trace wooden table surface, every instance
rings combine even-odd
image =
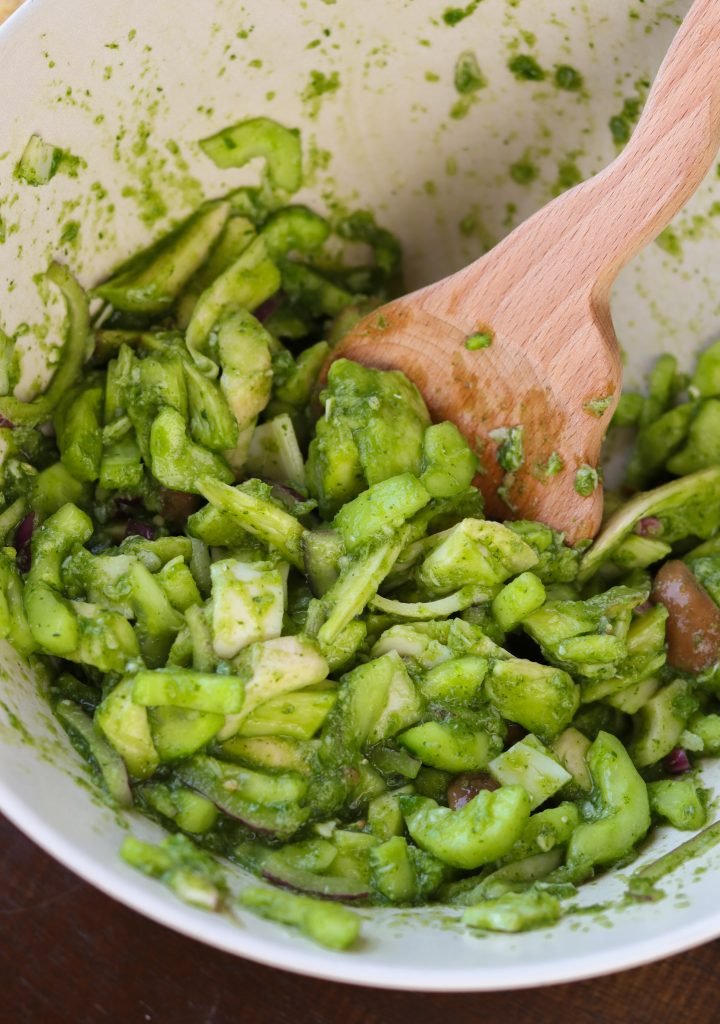
[[[213,950],[153,923],[104,896],[63,869],[0,816],[0,1021],[9,1024],[210,1024],[335,1024],[476,1024],[552,1024],[568,1021],[578,1024],[709,1024],[720,1021],[720,940],[658,964],[601,979],[544,989],[476,995],[406,994],[315,981],[265,967]],[[19,5],[20,0],[0,0],[0,21]]]
[[[408,994],[316,981],[260,966],[211,949],[151,922],[91,888],[44,854],[5,820],[0,818],[0,1016],[3,1024],[231,1024],[472,1024],[659,1024],[712,1024],[720,1020],[720,940],[652,966],[600,979],[544,989],[473,995]]]

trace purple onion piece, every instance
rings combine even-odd
[[[498,789],[500,784],[487,772],[469,772],[457,775],[448,788],[447,793],[448,804],[452,810],[461,809],[483,790],[492,791]]]
[[[657,517],[651,516],[640,518],[633,531],[640,536],[653,538],[661,536],[663,532],[663,524]]]
[[[181,492],[163,488],[160,493],[160,513],[168,522],[184,525],[189,516],[198,510],[202,499],[198,495],[187,492]]]
[[[339,877],[318,875],[311,872],[283,865],[275,860],[269,865],[263,865],[261,871],[263,877],[277,886],[332,901],[363,900],[369,898],[369,887],[358,880]]]
[[[691,770],[692,766],[689,759],[686,751],[682,748],[678,747],[671,751],[663,760],[663,765],[666,771],[671,774],[681,774]]]
[[[250,832],[263,837],[286,840],[297,829],[293,829],[288,833],[279,828],[270,827],[267,821],[261,819],[262,811],[259,806],[247,803],[242,813],[238,813],[237,804],[230,799],[223,799],[213,787],[206,786],[185,776],[182,781],[191,789],[211,802],[224,814],[244,827]],[[253,817],[253,806],[257,809],[257,817]]]
[[[36,513],[32,512],[25,516],[16,528],[15,539],[15,548],[19,549],[27,545],[31,540],[36,524]]]
[[[198,787],[192,786],[188,787],[193,790],[213,803],[217,809],[253,834],[249,838],[254,838],[257,836],[265,838],[280,838],[285,839],[287,837],[266,826],[261,826],[257,820],[253,820],[251,815],[241,816],[230,806],[226,803],[213,797],[213,795]]]
[[[301,503],[308,500],[297,491],[286,484],[275,481],[267,478],[262,479],[271,486],[273,497],[291,506],[297,503]]]
[[[278,292],[260,305],[253,313],[256,319],[263,323],[275,312],[282,302],[282,293]]]
[[[0,415],[0,428],[14,429],[14,424],[4,416]]]
[[[271,487],[271,496],[276,500],[282,503],[289,512],[294,515],[299,515],[298,506],[303,504],[311,500],[307,496],[302,494],[287,484],[279,482],[271,478],[262,476],[257,478]],[[316,518],[311,511],[306,511],[302,514],[309,519],[309,523],[318,525]]]
[[[23,518],[16,530],[14,540],[14,545],[17,551],[16,561],[18,569],[23,573],[28,572],[31,566],[31,540],[36,525],[37,519],[36,513],[32,512]]]
[[[507,728],[507,732],[504,744],[504,749],[507,749],[528,735],[528,731],[523,727],[517,723],[506,721]]]
[[[139,536],[149,540],[154,540],[156,536],[156,528],[151,524],[134,519],[130,519],[127,523],[125,533],[126,538],[133,536]]]

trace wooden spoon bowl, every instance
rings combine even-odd
[[[564,531],[569,543],[594,536],[600,524],[603,486],[594,484],[602,441],[619,398],[623,368],[609,310],[610,291],[617,274],[633,255],[655,238],[699,186],[720,145],[720,0],[696,0],[665,58],[632,139],[621,155],[605,170],[542,208],[480,260],[439,282],[387,304],[362,320],[339,344],[330,358],[348,358],[382,369],[400,369],[420,388],[435,421],[452,419],[478,453],[482,468],[476,482],[484,493],[489,516],[536,519]]]

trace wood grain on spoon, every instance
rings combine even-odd
[[[598,465],[601,443],[621,392],[621,361],[609,310],[610,289],[620,269],[667,225],[700,184],[720,144],[720,0],[696,0],[677,34],[659,72],[640,121],[627,148],[607,169],[561,196],[532,216],[484,257],[450,277],[390,303],[366,317],[338,345],[331,359],[344,357],[384,369],[400,369],[419,387],[435,420],[452,419],[479,453],[484,471],[476,481],[485,495],[489,516],[538,519],[564,531],[570,543],[596,534],[603,509],[601,485],[585,497],[575,489],[577,470]],[[497,429],[522,427],[524,463],[512,473],[497,462],[502,436]],[[490,335],[489,347],[467,348],[467,339],[478,332]],[[553,475],[548,471],[560,456],[562,468]]]

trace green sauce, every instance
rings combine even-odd
[[[462,95],[472,94],[487,85],[487,81],[480,68],[475,54],[471,51],[466,51],[460,55],[455,65],[454,80],[455,89]]]
[[[526,154],[523,158],[510,165],[509,173],[513,181],[520,185],[527,186],[537,179],[539,172],[538,168]]]
[[[655,240],[655,244],[670,255],[678,259],[682,258],[683,252],[682,244],[676,230],[672,227],[666,227]]]
[[[577,493],[584,497],[588,497],[593,494],[598,485],[599,480],[597,470],[588,465],[583,465],[576,471],[574,484],[574,488]]]
[[[465,8],[447,8],[442,15],[442,19],[445,24],[450,27],[454,27],[468,17],[473,14],[480,4],[481,0],[472,0]]]
[[[340,87],[340,79],[338,71],[333,71],[328,74],[314,69],[310,74],[310,79],[301,94],[301,98],[308,106],[311,117],[317,116],[322,101],[324,97],[332,95],[337,92]]]
[[[642,900],[656,900],[664,894],[654,884],[667,875],[675,871],[690,860],[707,852],[720,842],[720,822],[716,822],[665,855],[647,865],[632,875],[628,883],[628,892],[631,897]]]
[[[536,82],[545,80],[546,73],[538,63],[531,55],[519,54],[510,59],[507,66],[513,75],[520,81],[532,81]]]
[[[636,84],[637,92],[635,96],[625,98],[620,112],[610,118],[608,123],[613,139],[618,146],[624,146],[631,136],[633,127],[638,120],[642,110],[648,86],[647,81],[641,80]]]
[[[568,65],[559,65],[556,69],[554,77],[554,83],[559,89],[572,92],[576,92],[582,89],[583,85],[583,76],[574,68]]]

